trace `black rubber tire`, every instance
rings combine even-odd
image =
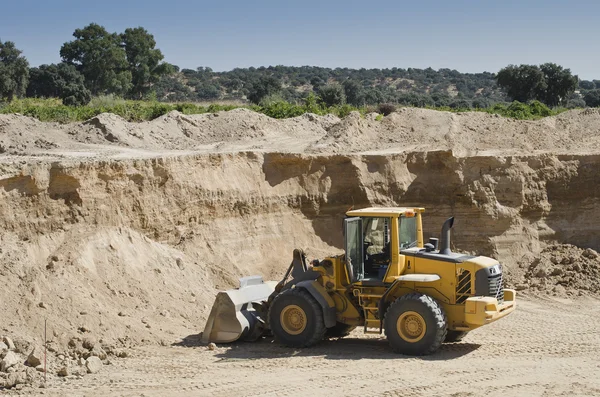
[[[336,325],[330,328],[327,328],[325,335],[325,338],[342,338],[349,335],[356,327],[357,326],[353,326],[337,322]]]
[[[413,292],[396,299],[390,306],[386,312],[384,318],[384,329],[391,348],[396,352],[401,354],[417,356],[432,354],[440,347],[446,336],[447,330],[447,319],[444,311],[442,307],[436,300],[429,296]],[[412,311],[417,313],[424,319],[426,327],[425,334],[418,342],[408,342],[401,337],[397,329],[397,322],[400,316],[407,311]]]
[[[450,343],[455,342],[460,342],[468,333],[468,331],[458,331],[448,330],[444,342]]]
[[[308,292],[301,288],[293,288],[283,292],[276,296],[271,305],[268,315],[268,321],[275,340],[284,345],[290,347],[309,347],[314,345],[323,340],[326,330],[322,308],[314,298]],[[280,316],[285,307],[291,305],[297,305],[306,313],[306,327],[299,335],[292,335],[285,331],[280,322]]]

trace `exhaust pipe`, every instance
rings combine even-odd
[[[454,216],[446,220],[442,226],[441,237],[440,249],[439,253],[442,254],[447,255],[451,254],[450,245],[450,230],[453,226],[454,220]]]

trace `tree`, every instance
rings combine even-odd
[[[20,97],[25,94],[28,82],[29,74],[29,64],[25,57],[21,55],[22,52],[16,48],[14,43],[10,41],[4,42],[0,41],[0,99],[10,101],[15,97]]]
[[[64,62],[75,66],[84,76],[86,86],[95,95],[112,93],[124,96],[132,86],[132,74],[128,69],[127,54],[121,44],[121,39],[118,34],[107,32],[105,28],[97,24],[93,23],[81,29],[76,29],[73,34],[75,40],[63,44],[60,50],[60,54]]]
[[[581,80],[579,83],[579,87],[586,90],[595,89],[596,87],[595,83],[591,81],[585,80]]]
[[[357,107],[364,105],[365,99],[363,88],[361,84],[355,80],[347,80],[343,82],[344,93],[345,93],[347,103],[351,104]]]
[[[537,94],[545,89],[544,75],[538,66],[530,65],[522,65],[518,66],[510,65],[499,71],[496,77],[498,85],[505,90],[511,99],[524,103],[537,97]]]
[[[329,107],[337,105],[342,105],[346,103],[346,99],[343,87],[339,84],[328,84],[320,88],[318,94],[322,102],[325,106]]]
[[[281,91],[281,82],[276,78],[272,76],[264,76],[258,81],[253,84],[248,96],[248,98],[251,102],[255,104],[259,104],[265,97],[273,95]]]
[[[497,81],[499,86],[506,90],[508,96],[517,101],[524,103],[534,99],[540,101],[549,106],[555,106],[566,100],[576,90],[578,83],[578,77],[572,75],[570,69],[565,69],[558,65],[551,63],[547,63],[539,66],[531,65],[523,65],[517,66],[511,65],[499,71],[497,75]]]
[[[142,27],[137,28],[128,28],[120,36],[129,66],[128,68],[132,77],[130,95],[135,98],[141,98],[151,89],[151,84],[156,83],[162,75],[173,73],[174,69],[169,63],[161,63],[164,57],[161,51],[155,48],[156,44],[153,35],[149,33]]]
[[[83,75],[77,71],[74,66],[64,63],[57,64],[42,65],[38,68],[30,68],[30,80],[27,89],[27,97],[57,97],[62,99],[64,104],[74,106],[86,105],[91,100],[91,93],[85,86]]]
[[[591,90],[584,93],[583,98],[587,107],[600,107],[600,89],[593,89],[595,90]]]
[[[537,95],[537,99],[549,106],[556,106],[567,100],[572,93],[578,88],[578,77],[572,75],[570,69],[565,69],[561,66],[551,63],[546,63],[539,66],[544,76],[545,84],[541,86],[541,90]]]

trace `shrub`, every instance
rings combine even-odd
[[[328,84],[320,89],[318,93],[322,103],[327,107],[333,107],[331,106],[341,105],[345,104],[346,100],[344,90],[342,86],[338,84]]]
[[[381,115],[387,116],[392,113],[396,111],[396,106],[393,104],[387,103],[383,103],[378,106],[378,113],[383,114]]]

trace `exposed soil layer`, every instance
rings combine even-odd
[[[508,283],[529,296],[547,294],[576,299],[591,299],[599,294],[600,234],[596,220],[600,218],[600,115],[597,110],[573,111],[538,121],[516,121],[481,113],[456,114],[418,109],[404,109],[379,121],[374,116],[353,114],[343,119],[310,115],[279,121],[245,110],[193,116],[173,112],[149,123],[131,124],[113,115],[101,115],[85,123],[64,125],[44,123],[19,115],[0,116],[0,334],[25,341],[19,360],[41,343],[46,320],[51,349],[52,377],[65,367],[85,373],[87,358],[102,356],[105,364],[143,345],[171,345],[201,330],[217,290],[236,286],[239,276],[261,274],[267,279],[277,279],[285,270],[294,248],[304,248],[312,259],[339,252],[342,246],[341,221],[349,207],[412,205],[426,207],[424,226],[426,237],[438,236],[442,222],[449,216],[457,217],[452,237],[453,250],[496,257],[503,263]],[[14,366],[23,377],[36,378],[26,367]],[[92,337],[97,351],[82,346]]]

